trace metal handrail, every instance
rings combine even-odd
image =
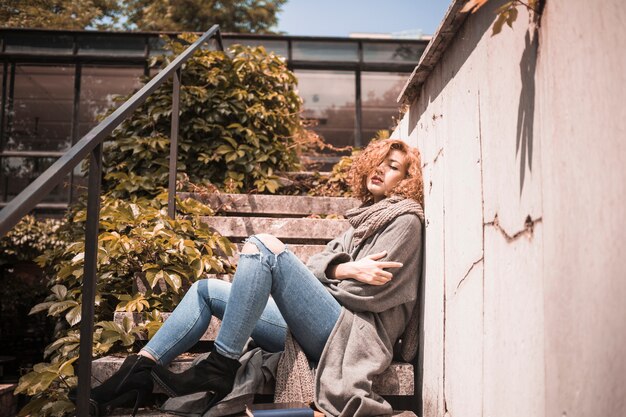
[[[171,76],[173,77],[172,118],[168,194],[168,213],[173,219],[175,212],[175,191],[179,114],[180,75],[181,67],[205,42],[212,38],[217,40],[219,50],[224,49],[218,24],[214,25],[175,59],[163,70],[121,106],[90,131],[0,211],[0,237],[9,231],[25,216],[84,159],[89,156],[89,167],[87,217],[85,231],[85,256],[83,280],[78,374],[77,417],[89,416],[89,406],[94,318],[94,313],[100,197],[102,166],[102,144],[118,125],[130,115],[160,86]]]

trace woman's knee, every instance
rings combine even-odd
[[[259,240],[270,250],[275,254],[279,254],[285,250],[285,244],[273,235],[269,234],[259,234],[255,236]]]
[[[269,234],[258,234],[254,235],[257,239],[263,243],[263,245],[276,254],[280,254],[285,248],[285,244],[273,235]],[[241,253],[245,254],[249,254],[260,253],[259,249],[256,244],[250,241],[247,241],[242,248]]]
[[[200,279],[202,280],[195,281],[191,286],[188,291],[189,292],[197,292],[199,291],[199,287],[203,284],[200,283],[206,279]]]
[[[207,279],[206,282],[207,283],[206,294],[207,298],[212,302],[213,299],[219,299],[225,302],[227,301],[230,293],[230,283],[219,279]]]
[[[241,251],[242,254],[251,254],[258,253],[260,252],[257,246],[253,243],[249,241],[247,241],[242,248]]]
[[[192,294],[199,297],[206,298],[208,294],[209,280],[205,278],[196,281],[190,286],[185,295]]]

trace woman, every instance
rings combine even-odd
[[[169,396],[179,396],[201,391],[214,391],[216,401],[227,395],[232,389],[241,354],[249,336],[264,350],[275,352],[283,350],[287,327],[310,359],[318,363],[316,375],[316,405],[328,415],[355,416],[392,414],[390,405],[371,390],[371,377],[385,371],[392,359],[393,346],[403,332],[416,304],[418,279],[421,268],[421,233],[423,189],[419,152],[400,141],[387,139],[373,142],[354,161],[349,178],[355,194],[365,204],[345,214],[353,228],[329,243],[323,252],[312,257],[306,266],[274,236],[263,234],[252,236],[243,246],[232,284],[217,280],[200,280],[193,285],[167,321],[139,354],[129,356],[117,373],[91,392],[91,403],[100,415],[120,405],[139,407],[152,392],[154,380]],[[207,358],[183,373],[175,374],[166,369],[166,365],[197,342],[206,329],[212,316],[220,317],[222,324],[213,349]]]

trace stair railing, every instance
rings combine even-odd
[[[89,170],[87,194],[87,215],[85,231],[85,250],[80,334],[78,387],[76,409],[78,417],[89,416],[89,406],[91,374],[94,310],[97,264],[97,256],[101,187],[102,163],[102,144],[118,125],[129,116],[160,86],[171,76],[173,81],[172,111],[169,165],[168,198],[168,215],[173,219],[175,215],[176,171],[178,150],[179,106],[181,66],[206,42],[215,37],[219,50],[224,50],[219,25],[214,25],[141,89],[116,110],[84,136],[62,156],[0,211],[0,237],[9,231],[26,215],[85,158],[89,156]]]

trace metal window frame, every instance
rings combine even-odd
[[[12,125],[11,114],[14,92],[15,68],[16,64],[67,65],[74,65],[74,88],[71,139],[72,146],[76,141],[78,133],[82,72],[82,68],[87,65],[114,66],[118,65],[143,68],[144,75],[150,75],[151,40],[163,36],[175,37],[180,32],[111,32],[95,31],[0,28],[0,61],[5,67],[2,91],[2,109],[0,117],[0,168],[7,156],[44,157],[59,156],[40,151],[27,151],[23,153],[19,151],[4,152],[4,140]],[[396,63],[364,62],[364,43],[393,44],[403,43],[426,47],[429,40],[328,37],[243,34],[225,33],[221,35],[224,40],[282,41],[287,43],[286,65],[290,70],[349,71],[355,74],[354,92],[355,96],[355,146],[363,146],[362,105],[362,87],[361,73],[366,72],[378,72],[407,73],[408,77],[418,62]],[[293,60],[293,42],[326,42],[342,44],[356,44],[358,61],[325,61]],[[39,34],[49,36],[72,36],[72,52],[63,54],[6,51],[7,46],[6,37],[12,34]],[[127,37],[139,37],[144,39],[144,48],[143,55],[97,54],[81,54],[79,47],[81,37],[93,37],[93,36],[118,38],[122,36]],[[74,197],[73,186],[75,182],[73,171],[69,178],[70,187],[67,197],[68,206]],[[7,198],[5,186],[5,194],[2,199],[5,203]],[[2,181],[2,170],[0,169],[0,181]],[[36,207],[43,208],[44,202]],[[7,92],[7,80],[10,87]]]

